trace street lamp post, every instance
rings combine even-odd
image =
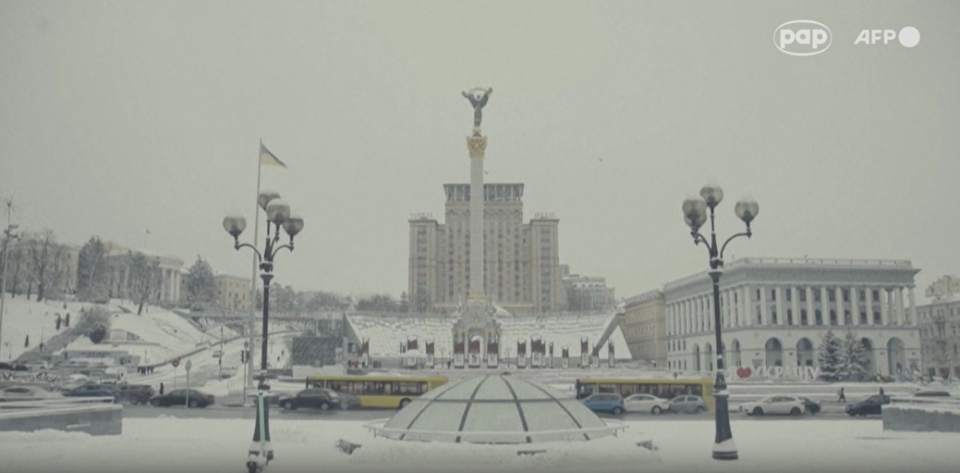
[[[682,209],[685,221],[689,227],[695,244],[703,243],[708,248],[710,269],[709,274],[712,280],[713,290],[714,323],[716,348],[716,376],[713,388],[716,404],[715,443],[713,449],[713,458],[719,460],[738,460],[738,453],[730,426],[728,404],[729,395],[724,376],[724,346],[722,342],[722,324],[720,308],[719,281],[722,274],[723,254],[726,247],[733,239],[742,236],[750,238],[752,234],[750,225],[757,215],[759,208],[755,200],[741,199],[735,206],[735,214],[746,224],[746,231],[731,236],[718,248],[714,220],[714,210],[723,199],[723,191],[718,185],[705,185],[700,192],[700,197],[686,199],[683,203]],[[711,225],[710,239],[705,238],[699,231],[707,219],[707,208]]]
[[[302,217],[290,214],[290,207],[280,199],[277,193],[270,191],[263,191],[258,197],[258,204],[265,210],[267,217],[267,234],[262,252],[252,245],[239,242],[238,238],[247,226],[244,216],[230,215],[224,218],[223,227],[235,239],[235,250],[245,247],[254,251],[260,263],[260,276],[263,282],[263,306],[261,360],[256,408],[257,414],[252,443],[248,451],[247,466],[250,473],[258,472],[275,457],[270,441],[269,424],[269,407],[265,397],[270,388],[267,382],[268,360],[268,334],[270,282],[273,277],[273,262],[276,255],[281,249],[294,250],[293,239],[302,230],[304,223]],[[281,225],[289,237],[289,244],[278,246]],[[270,228],[272,223],[275,231],[271,237]]]

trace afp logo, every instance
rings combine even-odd
[[[794,56],[811,56],[823,53],[831,46],[833,37],[829,28],[824,24],[810,20],[793,20],[780,25],[774,32],[774,45],[783,53]]]

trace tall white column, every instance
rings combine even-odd
[[[867,316],[868,321],[868,325],[874,325],[873,304],[873,295],[874,287],[869,287],[864,288],[865,292],[865,308]]]
[[[794,285],[790,286],[791,296],[791,304],[792,320],[791,325],[796,326],[800,326],[800,311],[799,296],[800,290]]]
[[[776,299],[777,325],[782,326],[785,324],[785,320],[786,316],[784,308],[785,307],[784,300],[785,292],[783,289],[783,287],[778,285],[775,289]]]
[[[842,287],[838,286],[834,289],[835,295],[835,305],[837,313],[838,321],[838,325],[842,326],[846,326],[845,309],[845,305],[843,299],[843,291]]]
[[[853,325],[857,326],[860,325],[860,314],[858,302],[859,298],[859,294],[861,289],[858,287],[854,286],[849,289],[851,305],[851,312],[853,321]]]
[[[481,300],[485,298],[484,279],[484,204],[483,161],[487,138],[481,135],[480,127],[475,127],[473,136],[467,138],[469,152],[471,164],[470,199],[469,203],[470,219],[470,279],[468,299]]]
[[[762,286],[758,289],[760,289],[761,317],[761,326],[770,326],[770,320],[769,309],[767,299],[767,293],[768,289],[766,286]]]
[[[890,326],[889,313],[889,293],[886,288],[880,288],[881,321],[883,326]]]
[[[807,320],[807,325],[815,325],[815,313],[813,291],[812,287],[809,286],[805,288]]]
[[[915,302],[914,286],[910,286],[908,291],[910,308],[909,307],[910,323],[912,326],[916,326],[918,324],[916,307]]]
[[[828,326],[831,325],[829,307],[829,303],[828,290],[825,286],[820,288],[821,298],[821,314],[824,325]]]
[[[744,286],[740,299],[742,319],[742,326],[753,326],[753,307],[751,299],[752,295],[750,286]]]
[[[898,312],[899,324],[902,326],[908,325],[908,321],[906,316],[904,296],[903,291],[903,286],[896,288],[896,299],[897,303],[896,305]]]

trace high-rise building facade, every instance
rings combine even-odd
[[[540,312],[563,309],[564,299],[559,268],[558,219],[549,214],[537,214],[528,224],[523,222],[523,184],[500,184],[484,184],[484,290],[486,297],[512,312]],[[470,282],[470,245],[469,218],[470,186],[466,184],[445,184],[445,223],[440,223],[428,214],[419,214],[410,219],[409,276],[408,292],[410,312],[440,312],[452,310],[468,297]]]

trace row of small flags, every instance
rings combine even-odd
[[[530,340],[531,353],[537,353],[544,355],[548,353],[552,357],[554,353],[554,342],[545,343],[539,336]],[[417,337],[408,337],[407,342],[400,342],[400,354],[405,353],[409,350],[418,350],[419,344]],[[487,353],[499,353],[499,334],[488,334]],[[590,353],[594,356],[599,356],[600,346],[594,346],[591,353],[588,338],[584,337],[581,340],[581,354]],[[455,336],[454,347],[454,353],[464,353],[466,335],[462,333]],[[517,355],[524,356],[527,352],[527,340],[517,342]],[[480,340],[472,340],[469,344],[469,353],[480,353]],[[425,341],[425,351],[427,355],[433,355],[435,351],[435,343],[431,341]],[[610,356],[614,353],[614,342],[608,341],[607,346]],[[564,357],[569,356],[569,349],[565,347],[561,349]],[[369,341],[365,340],[366,353],[369,353]]]

